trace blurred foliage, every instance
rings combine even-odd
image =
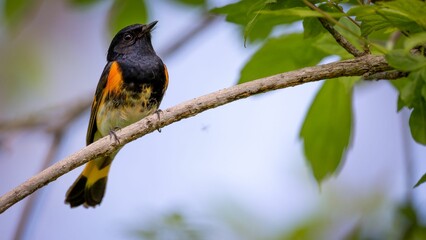
[[[398,205],[387,206],[383,208],[380,207],[388,204],[386,198],[379,194],[368,195],[367,197],[359,197],[356,203],[352,203],[351,208],[346,204],[349,196],[342,196],[336,192],[329,194],[321,204],[319,211],[312,213],[294,222],[291,228],[282,226],[272,228],[250,209],[244,208],[244,204],[229,203],[214,209],[215,217],[209,216],[209,221],[202,220],[208,217],[197,214],[197,216],[189,210],[173,210],[169,212],[157,214],[152,217],[145,217],[145,221],[138,221],[138,225],[130,233],[143,240],[199,240],[222,239],[234,239],[257,240],[261,239],[276,240],[293,240],[330,239],[362,240],[371,239],[394,239],[415,240],[426,239],[426,227],[422,222],[413,205],[408,202]],[[371,222],[378,218],[384,222],[372,226]],[[344,229],[337,230],[340,226]]]
[[[426,227],[417,213],[414,206],[408,203],[399,207],[397,210],[397,213],[395,217],[395,225],[400,227],[399,239],[418,240],[422,239],[426,239]]]
[[[347,231],[336,234],[341,236],[335,237],[336,233],[327,232],[331,223],[329,218],[320,214],[303,223],[296,227],[292,231],[287,232],[276,238],[280,240],[289,240],[296,239],[300,240],[321,239],[338,239],[355,240],[378,239],[394,239],[415,240],[426,239],[426,226],[420,222],[420,220],[415,210],[411,204],[406,204],[389,210],[392,214],[392,219],[390,219],[390,225],[382,229],[375,229],[371,226],[374,229],[366,230],[369,229],[364,226],[366,223],[361,219],[357,220]]]
[[[34,49],[31,45],[22,46],[18,49],[14,47],[5,48],[0,40],[0,53],[1,59],[7,59],[7,61],[2,63],[4,64],[0,69],[0,111],[7,106],[11,109],[17,108],[22,101],[28,101],[26,95],[32,91],[43,91],[44,75],[44,70],[42,67],[38,57],[40,53],[38,49]],[[10,113],[3,112],[0,117],[7,118]],[[14,111],[16,114],[16,109]]]
[[[82,6],[91,5],[101,1],[102,0],[70,0],[71,3],[78,6]]]
[[[204,228],[193,223],[189,222],[188,218],[189,217],[178,211],[174,211],[149,220],[143,223],[141,227],[132,232],[137,236],[145,240],[173,239],[192,240],[200,240],[205,239],[208,234]]]
[[[109,22],[111,35],[114,35],[123,28],[130,25],[137,23],[147,23],[149,18],[147,8],[144,0],[128,0],[124,1],[120,0],[115,0],[110,10]]]
[[[193,6],[202,6],[206,5],[206,0],[174,0],[179,3],[188,5]]]
[[[28,12],[37,2],[36,0],[32,1],[20,0],[4,0],[3,4],[3,8],[0,8],[1,9],[3,9],[3,14],[4,21],[9,27],[13,27],[24,19],[28,13]]]

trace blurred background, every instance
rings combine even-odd
[[[403,239],[408,228],[424,236],[426,194],[423,186],[415,189],[411,188],[426,170],[425,149],[412,141],[408,127],[408,111],[396,112],[397,92],[385,80],[358,84],[354,93],[354,126],[352,143],[340,172],[318,186],[304,158],[299,133],[306,112],[321,83],[311,83],[259,95],[232,103],[165,127],[161,132],[154,132],[125,146],[117,156],[110,173],[106,195],[101,205],[95,209],[71,208],[64,204],[65,192],[81,171],[81,167],[58,179],[0,215],[0,239],[376,239]],[[0,32],[0,195],[4,194],[46,167],[84,147],[89,115],[88,105],[106,61],[106,52],[112,36],[109,22],[114,8],[113,1],[56,0],[18,1],[1,0]],[[207,14],[208,9],[224,5],[234,1],[212,0],[202,6],[186,1],[160,0],[145,2],[148,21],[159,20],[153,35],[153,45],[169,68],[170,83],[161,107],[165,109],[187,100],[236,84],[241,69],[258,47],[256,43],[245,45],[239,27]],[[302,31],[301,25],[291,25],[287,31]],[[12,1],[18,11],[8,11]]]

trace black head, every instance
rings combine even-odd
[[[112,41],[108,50],[107,61],[113,61],[118,59],[116,58],[124,57],[130,54],[144,54],[155,53],[152,46],[151,41],[151,32],[158,21],[153,22],[148,24],[136,24],[128,26],[119,31],[114,37]]]

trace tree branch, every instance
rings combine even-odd
[[[347,76],[360,76],[367,73],[372,74],[393,69],[387,63],[383,56],[366,55],[358,58],[327,64],[305,68],[260,79],[217,91],[182,103],[162,111],[159,118],[157,114],[151,115],[121,130],[117,131],[118,143],[107,136],[99,140],[71,155],[41,172],[7,193],[0,197],[0,213],[2,213],[14,204],[23,199],[38,189],[53,181],[59,177],[97,157],[107,155],[127,143],[143,136],[149,133],[183,119],[188,118],[207,110],[241,99],[257,94],[261,93],[325,79]]]
[[[0,120],[0,131],[8,132],[13,131],[19,131],[27,129],[33,129],[38,128],[43,129],[47,131],[54,131],[59,128],[67,126],[71,122],[77,117],[81,115],[85,110],[87,110],[93,100],[93,97],[85,97],[84,99],[71,104],[66,108],[64,108],[65,104],[60,104],[56,106],[47,108],[27,115],[22,117],[11,120]]]

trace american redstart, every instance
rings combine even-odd
[[[86,140],[87,145],[107,135],[114,135],[114,131],[131,124],[157,111],[168,86],[168,73],[166,67],[153,48],[151,41],[151,32],[158,21],[147,24],[137,24],[128,26],[119,31],[113,38],[108,51],[106,65],[99,80],[92,105]],[[108,156],[95,159],[87,163],[83,171],[66,193],[66,203],[73,207],[82,205],[86,207],[94,207],[100,204],[104,197],[109,170],[112,162],[119,150]]]

